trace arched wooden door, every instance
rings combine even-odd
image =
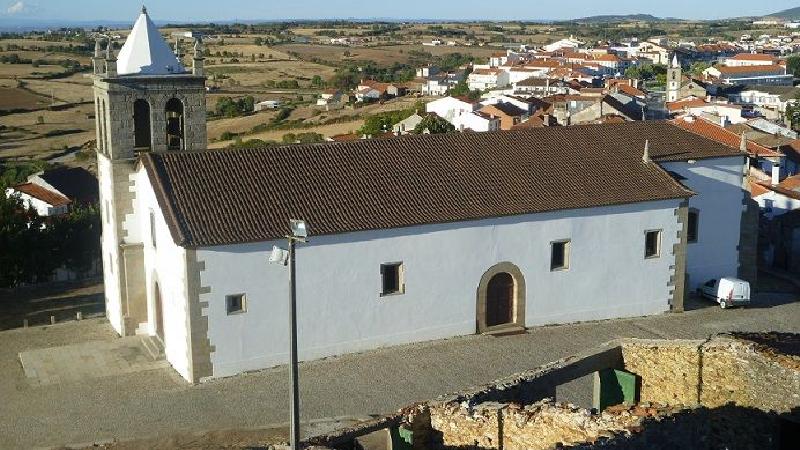
[[[514,281],[512,275],[504,271],[493,276],[490,280],[487,287],[486,310],[486,325],[490,327],[495,326],[508,324],[513,322],[514,292]]]
[[[490,332],[513,328],[525,328],[525,320],[526,288],[523,274],[517,266],[509,262],[501,262],[492,267],[484,273],[478,286],[477,293],[476,327],[478,333]]]

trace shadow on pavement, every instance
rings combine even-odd
[[[0,289],[0,330],[5,330],[22,327],[26,319],[29,326],[51,324],[51,315],[57,323],[69,320],[75,320],[78,312],[85,318],[102,316],[105,312],[103,286],[101,280],[93,280],[81,282],[63,282],[29,286],[12,289]]]

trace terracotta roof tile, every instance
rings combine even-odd
[[[630,122],[625,124],[535,128],[503,132],[438,134],[338,143],[297,145],[254,149],[235,149],[144,154],[142,160],[176,244],[192,247],[263,241],[283,237],[290,217],[307,219],[312,233],[319,235],[450,222],[551,211],[680,198],[692,195],[655,164],[641,163],[646,138],[650,140],[650,154],[654,161],[674,161],[707,157],[740,155],[737,151],[664,122]]]
[[[54,207],[65,206],[71,203],[71,201],[62,195],[45,188],[39,185],[31,183],[26,183],[13,186],[13,189],[20,192],[42,201]]]
[[[741,142],[741,136],[736,133],[704,119],[695,117],[690,119],[684,118],[678,118],[670,122],[686,130],[716,141],[732,147],[740,148]],[[783,156],[781,153],[774,151],[748,139],[747,144],[747,149],[748,153],[755,156],[768,157],[778,157]]]

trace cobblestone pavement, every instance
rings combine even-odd
[[[177,432],[257,428],[287,421],[289,372],[281,367],[193,386],[186,384],[169,368],[73,382],[33,386],[27,380],[17,356],[22,351],[113,338],[113,332],[103,319],[94,319],[58,325],[0,332],[0,449],[24,448],[116,438],[125,439],[170,435]],[[428,399],[534,367],[616,338],[630,337],[653,338],[702,338],[721,332],[734,330],[800,332],[800,298],[792,295],[758,294],[753,308],[722,310],[709,304],[694,305],[696,309],[680,314],[667,314],[649,317],[534,328],[525,334],[502,337],[474,336],[389,348],[301,364],[302,415],[304,420],[338,416],[359,416],[388,412],[415,401]],[[575,392],[568,386],[557,394],[569,400]]]

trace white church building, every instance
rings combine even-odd
[[[296,256],[299,352],[305,360],[399,344],[488,332],[518,330],[531,326],[682,311],[685,292],[710,277],[737,274],[740,262],[740,222],[743,214],[745,157],[741,152],[664,122],[558,127],[501,132],[403,136],[390,139],[246,149],[206,150],[205,84],[201,43],[197,43],[192,69],[183,68],[144,11],[117,57],[112,46],[95,52],[94,92],[97,111],[97,148],[103,222],[103,251],[107,317],[119,335],[147,334],[162,344],[167,361],[191,383],[288,362],[289,273],[284,266],[267,264],[272,246],[284,246],[290,218],[307,220],[311,241],[298,245]]]

